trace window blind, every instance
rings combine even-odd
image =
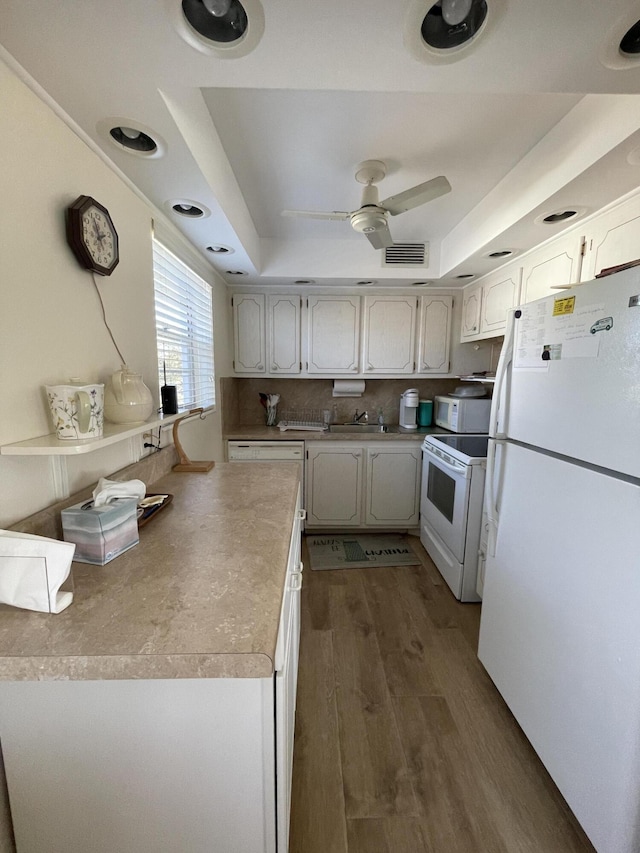
[[[162,244],[153,239],[153,265],[154,273],[156,328],[160,386],[165,384],[164,373],[166,367],[166,384],[176,386],[179,410],[215,404],[215,385],[214,376],[212,296],[210,285],[200,277]]]

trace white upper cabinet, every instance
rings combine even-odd
[[[266,373],[265,320],[265,294],[234,294],[232,298],[234,329],[234,370],[236,374],[251,373]]]
[[[415,375],[447,375],[450,369],[453,299],[451,294],[432,294],[420,296],[413,294],[315,294],[303,297],[300,293],[270,294],[241,292],[233,294],[234,348],[234,374],[239,375],[323,376],[396,377]]]
[[[451,331],[453,296],[448,295],[421,296],[418,365],[418,373],[448,373],[450,364],[450,353]]]
[[[480,333],[480,326],[482,299],[482,289],[481,285],[474,285],[464,290],[462,312],[461,339],[462,343],[466,340],[476,338]]]
[[[634,196],[625,202],[610,209],[593,219],[589,224],[587,231],[586,251],[580,281],[586,281],[592,279],[604,269],[640,259],[640,197]]]
[[[507,311],[519,303],[520,298],[521,266],[510,265],[488,275],[464,291],[463,300],[461,338],[462,342],[502,335],[506,328]]]
[[[267,372],[274,374],[299,374],[301,370],[300,329],[301,298],[298,294],[290,295],[278,295],[267,296],[267,335],[268,349]]]
[[[524,304],[555,293],[559,293],[555,286],[574,284],[580,281],[583,239],[581,235],[573,231],[568,234],[563,235],[526,256],[523,260],[522,291],[520,302]]]
[[[363,340],[363,371],[384,374],[412,374],[415,369],[415,340],[418,297],[395,296],[365,296],[364,301]]]
[[[360,296],[309,296],[308,301],[308,357],[307,370],[309,374],[351,374],[359,371]]]
[[[482,299],[480,329],[481,334],[501,334],[506,330],[507,311],[518,304],[520,295],[521,267],[512,267],[508,270],[500,270],[482,280]]]

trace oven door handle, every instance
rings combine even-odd
[[[428,448],[424,446],[423,452],[433,464],[450,472],[464,479],[468,479],[471,475],[471,466],[467,466],[461,463],[452,464],[443,459]]]

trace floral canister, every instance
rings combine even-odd
[[[99,438],[103,435],[104,407],[104,384],[86,384],[81,380],[70,379],[69,384],[45,386],[46,395],[54,430],[58,439],[71,440]]]

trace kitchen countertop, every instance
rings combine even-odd
[[[281,440],[332,441],[388,441],[411,440],[422,441],[427,434],[451,434],[446,430],[436,426],[426,427],[420,427],[415,430],[408,430],[395,425],[390,425],[399,432],[379,433],[332,433],[327,430],[323,431],[301,430],[286,430],[282,431],[276,427],[268,427],[264,425],[247,424],[235,426],[226,430],[224,440],[246,440],[277,441]]]
[[[56,615],[3,608],[0,617],[0,680],[79,680],[244,677],[268,677],[273,674],[276,642],[299,479],[297,463],[257,463],[250,465],[218,464],[207,474],[171,473],[149,486],[149,491],[173,494],[174,500],[140,531],[140,543],[103,567],[73,562],[74,600],[68,609]]]

